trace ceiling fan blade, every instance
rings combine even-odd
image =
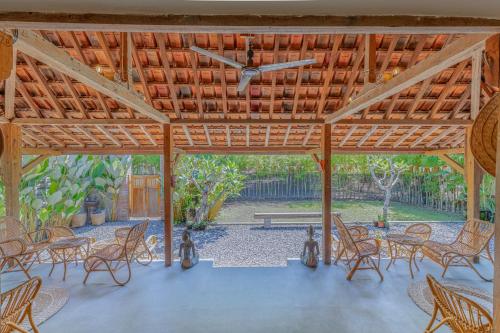
[[[237,88],[237,91],[240,92],[244,91],[246,87],[249,83],[254,75],[250,75],[246,74],[243,73],[240,79],[240,81]]]
[[[272,64],[259,66],[257,69],[261,72],[273,71],[278,70],[296,67],[307,65],[315,64],[317,62],[316,59],[307,59],[303,60],[289,62]]]
[[[236,68],[239,69],[243,68],[243,65],[228,58],[221,56],[218,54],[209,51],[198,47],[196,46],[191,46],[190,48],[191,50],[199,53],[231,66]]]

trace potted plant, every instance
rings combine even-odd
[[[383,216],[384,215],[378,215],[377,220],[377,225],[375,225],[379,228],[384,228],[386,227],[386,223],[387,223]]]
[[[79,212],[72,216],[71,223],[71,227],[73,228],[82,227],[85,225],[87,217],[87,213],[83,210],[82,210]]]
[[[379,249],[381,248],[382,244],[383,236],[382,232],[378,231],[376,232],[375,233],[375,237],[374,239],[376,244]]]
[[[100,208],[99,208],[90,214],[90,216],[92,225],[96,226],[101,225],[105,222],[105,220],[106,214],[104,209]]]

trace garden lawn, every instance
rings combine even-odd
[[[317,201],[278,201],[274,202],[266,201],[259,202],[251,201],[240,201],[238,202],[231,202],[224,205],[216,221],[218,223],[224,224],[231,223],[251,223],[262,222],[253,219],[254,213],[260,213],[307,212],[321,212],[321,202]],[[446,213],[424,208],[395,202],[391,204],[389,212],[389,221],[463,221],[465,217],[461,214]],[[382,210],[383,205],[382,201],[371,201],[349,200],[347,201],[335,201],[332,206],[333,211],[340,212],[345,222],[369,222],[375,220]],[[282,221],[285,222],[309,222],[320,221],[317,219],[305,219],[301,220]]]

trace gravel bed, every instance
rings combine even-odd
[[[287,259],[299,257],[306,237],[307,224],[301,225],[282,225],[266,228],[261,225],[211,225],[204,231],[191,231],[192,238],[196,245],[202,259],[210,259],[214,261],[214,266],[227,267],[242,266],[246,267],[259,266],[287,266]],[[76,233],[84,236],[93,237],[97,240],[112,239],[116,228],[133,225],[139,222],[110,222],[97,227],[93,226],[87,226],[75,229]],[[452,241],[462,226],[462,223],[432,223],[433,233],[431,239],[444,242]],[[157,258],[163,258],[163,221],[152,221],[147,232],[147,237],[154,234],[158,235],[158,245],[156,249]],[[180,244],[183,227],[174,227],[174,252],[176,259],[178,254],[177,250]],[[392,223],[389,232],[394,233],[403,232],[409,223]],[[375,228],[372,224],[356,223],[368,227],[372,236],[379,232],[385,234],[388,230]],[[321,244],[322,234],[321,225],[315,225],[316,238]]]

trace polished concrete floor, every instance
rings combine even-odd
[[[147,267],[134,266],[134,275],[130,283],[123,287],[114,286],[106,273],[95,273],[86,285],[82,284],[83,273],[80,266],[71,266],[66,282],[61,282],[62,272],[59,266],[51,278],[47,277],[48,267],[38,267],[33,271],[42,276],[46,285],[53,284],[66,287],[70,290],[70,299],[64,308],[40,327],[40,333],[117,332],[121,333],[144,332],[201,332],[205,333],[218,332],[244,333],[259,332],[285,333],[296,332],[334,333],[351,332],[422,332],[430,317],[418,308],[407,295],[407,287],[410,280],[407,263],[401,262],[384,272],[385,279],[382,284],[374,272],[366,271],[357,273],[351,282],[346,281],[343,266],[321,266],[313,271],[294,261],[290,261],[287,267],[259,268],[213,268],[211,262],[203,261],[191,270],[181,271],[178,261],[172,268],[165,268],[162,262],[156,262]],[[462,269],[450,269],[448,278],[490,291],[492,283],[483,282],[476,276]],[[422,280],[426,272],[440,274],[439,267],[425,260],[415,279]],[[4,290],[23,277],[13,273],[2,275],[2,286]],[[491,276],[493,268],[484,261],[478,268]]]

